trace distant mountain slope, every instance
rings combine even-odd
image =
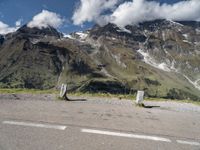
[[[2,35],[0,35],[0,45],[2,45],[4,41],[4,36]]]
[[[18,87],[47,89],[58,86],[62,83],[67,83],[70,90],[89,92],[130,93],[134,93],[138,90],[144,90],[147,95],[151,97],[159,97],[183,99],[200,99],[200,24],[197,22],[175,22],[164,20],[156,20],[149,22],[145,22],[135,26],[128,26],[125,28],[120,28],[113,24],[108,24],[103,27],[97,25],[87,31],[73,33],[69,35],[63,35],[51,27],[42,29],[30,28],[24,26],[14,33],[6,35],[0,39],[0,54],[0,70],[0,87]]]

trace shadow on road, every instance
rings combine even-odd
[[[79,101],[88,101],[85,99],[70,99],[66,100],[69,101],[73,102],[74,100],[74,102]]]
[[[148,109],[155,108],[160,108],[160,106],[152,106],[150,105],[146,106],[148,105],[143,105],[143,107]]]

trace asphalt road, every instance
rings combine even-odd
[[[200,112],[196,111],[180,111],[183,106],[179,104],[172,103],[154,103],[150,102],[146,103],[148,106],[153,105],[158,107],[148,108],[140,108],[133,105],[131,101],[119,101],[115,100],[111,101],[98,98],[94,100],[88,100],[84,101],[80,98],[76,98],[76,101],[65,102],[63,101],[24,99],[9,100],[9,99],[0,98],[0,150],[200,150]],[[184,108],[195,107],[188,104],[184,104]]]

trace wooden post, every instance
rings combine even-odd
[[[64,99],[65,100],[69,100],[67,96],[67,85],[66,84],[62,84],[60,92],[60,98]]]

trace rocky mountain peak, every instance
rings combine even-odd
[[[97,35],[102,34],[109,33],[122,34],[126,36],[129,34],[134,34],[138,30],[142,31],[147,30],[152,32],[159,29],[171,29],[175,27],[179,28],[185,26],[195,28],[199,28],[200,26],[200,22],[194,21],[174,21],[162,19],[157,19],[157,20],[142,22],[144,23],[140,23],[137,25],[127,25],[126,27],[122,28],[117,26],[117,25],[110,23],[104,26],[95,25],[92,30],[91,33],[96,33]]]
[[[114,24],[110,23],[104,26],[101,26],[95,25],[93,29],[90,30],[90,36],[95,39],[102,36],[111,37],[119,39],[123,39],[127,41],[134,40],[134,41],[145,42],[146,38],[145,35],[144,35],[139,31],[137,26],[132,26],[120,27]]]
[[[200,22],[196,21],[176,21],[179,23],[183,25],[188,26],[195,28],[200,28]]]
[[[46,28],[44,28],[40,29],[36,27],[32,28],[31,28],[26,25],[23,26],[16,31],[16,34],[19,34],[17,35],[21,34],[29,36],[53,36],[58,38],[62,37],[62,33],[59,32],[54,28],[50,26],[49,26]]]

